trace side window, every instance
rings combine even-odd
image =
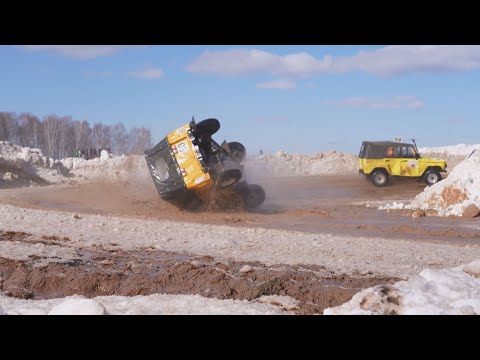
[[[413,158],[417,157],[416,156],[415,150],[414,147],[408,147],[408,155],[406,156]]]
[[[394,148],[390,146],[386,148],[386,157],[393,157],[394,155]]]

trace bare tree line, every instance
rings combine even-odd
[[[95,148],[111,148],[114,155],[129,154],[143,154],[144,150],[152,146],[152,138],[150,130],[143,127],[134,127],[127,131],[126,127],[120,122],[113,125],[106,125],[102,123],[95,123],[92,128],[88,121],[73,120],[70,116],[49,115],[41,119],[31,113],[20,113],[0,112],[0,141],[7,141],[21,146],[41,149],[44,155],[57,159],[73,156],[80,150]]]

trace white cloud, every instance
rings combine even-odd
[[[277,55],[266,51],[254,49],[240,49],[220,51],[206,51],[186,67],[187,71],[198,73],[208,73],[224,75],[237,75],[257,73],[269,73],[273,75],[308,77],[318,74],[333,73],[344,73],[354,71],[362,71],[377,75],[392,75],[404,73],[419,72],[464,71],[480,69],[480,46],[474,45],[402,45],[400,46],[389,46],[374,50],[360,52],[352,56],[338,56],[326,55],[321,58],[316,58],[305,52],[293,53],[285,55]]]
[[[32,52],[37,51],[46,51],[55,53],[72,58],[79,59],[90,59],[98,57],[111,55],[128,46],[124,45],[25,45],[21,46],[28,51]]]
[[[295,88],[296,87],[296,83],[290,80],[286,80],[278,79],[280,80],[276,80],[260,83],[259,82],[256,86],[259,88],[271,89],[290,90]]]
[[[147,79],[155,79],[162,78],[164,75],[164,71],[160,68],[154,68],[153,66],[149,65],[145,65],[145,69],[137,72],[131,72],[130,71],[129,76],[138,78]]]
[[[378,109],[404,109],[417,110],[424,107],[424,103],[420,100],[413,96],[396,96],[391,98],[377,97],[354,97],[348,98],[338,101],[334,101],[328,102],[331,104],[355,108]]]

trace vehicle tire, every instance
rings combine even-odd
[[[201,136],[207,134],[211,136],[212,135],[217,132],[220,128],[220,123],[217,119],[211,118],[198,122],[195,126],[195,132],[196,136]]]
[[[266,197],[264,189],[260,186],[255,184],[251,184],[253,185],[248,185],[246,189],[242,191],[242,195],[245,205],[247,209],[251,209],[255,208],[259,206],[265,201],[265,197]]]
[[[230,151],[229,155],[233,160],[238,161],[243,161],[246,156],[246,150],[243,144],[242,144],[238,142],[230,142],[227,144]]]
[[[220,188],[224,188],[235,185],[242,177],[242,172],[238,169],[230,169],[225,171],[220,175],[220,176],[218,180],[218,185]]]
[[[423,180],[426,184],[430,186],[433,185],[438,182],[442,179],[439,171],[434,169],[428,169],[423,176]]]
[[[383,187],[387,185],[389,180],[389,178],[388,173],[384,170],[380,169],[382,170],[377,170],[372,173],[370,177],[371,180],[373,184],[377,187]]]

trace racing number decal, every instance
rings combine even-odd
[[[177,147],[178,153],[182,153],[186,151],[187,151],[188,148],[185,142],[181,142],[183,143],[179,143]]]

